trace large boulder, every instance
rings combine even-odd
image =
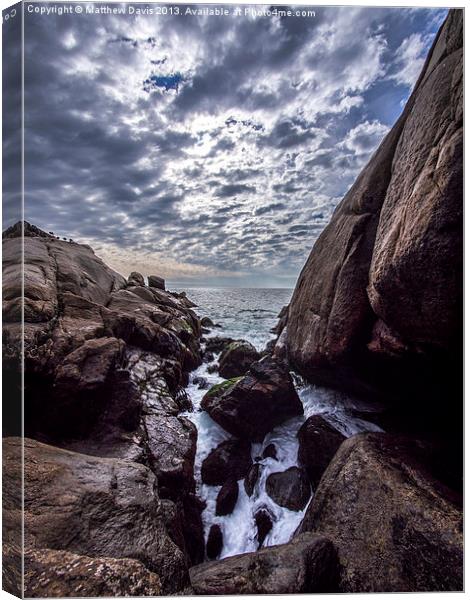
[[[432,397],[440,411],[440,398],[453,385],[451,393],[459,407],[461,394],[453,382],[461,379],[462,281],[462,202],[463,180],[462,142],[463,128],[462,46],[463,10],[451,10],[432,47],[414,89],[400,117],[335,211],[330,223],[318,238],[300,275],[290,304],[287,325],[287,348],[290,364],[311,381],[320,381],[354,391],[378,391],[398,398],[408,391],[405,406],[425,398],[427,412]],[[453,414],[453,426],[462,417]]]
[[[293,511],[299,511],[304,509],[310,499],[311,491],[311,486],[305,471],[294,466],[282,472],[271,473],[266,480],[266,493],[279,505]]]
[[[148,283],[149,287],[156,288],[156,289],[165,290],[165,281],[163,278],[153,275],[149,275],[148,278]]]
[[[316,488],[325,470],[343,441],[346,439],[345,436],[332,427],[321,415],[314,415],[306,420],[299,430],[297,435],[299,442],[298,459],[300,464],[305,467],[311,482],[314,489]]]
[[[199,595],[277,594],[300,593],[322,593],[337,591],[338,562],[333,545],[327,538],[313,534],[307,534],[296,538],[287,544],[266,548],[259,551],[240,555],[213,562],[204,563],[190,569],[191,585],[195,593]]]
[[[206,548],[207,557],[212,560],[217,558],[220,554],[223,548],[223,534],[221,529],[218,524],[213,524],[210,528],[207,541]]]
[[[206,457],[202,463],[201,470],[201,476],[203,483],[210,485],[223,485],[229,480],[239,480],[244,478],[250,468],[252,463],[251,456],[251,444],[244,440],[230,439],[223,442]]]
[[[233,342],[226,347],[219,358],[219,373],[223,378],[228,379],[244,375],[251,365],[260,359],[260,355],[254,346],[248,342],[243,340],[240,340]]]
[[[252,365],[246,376],[236,380],[230,385],[221,386],[211,389],[204,397],[201,404],[202,408],[207,411],[212,418],[227,431],[240,438],[259,442],[276,426],[292,417],[303,414],[303,408],[287,368],[275,359],[270,357],[266,357]]]
[[[149,571],[137,560],[124,558],[93,558],[59,550],[42,549],[37,551],[33,549],[25,553],[25,563],[24,595],[29,598],[70,597],[111,597],[134,596],[156,596],[161,595],[162,591],[161,583],[158,575]]]
[[[314,531],[330,538],[337,549],[341,567],[341,592],[401,592],[462,591],[463,582],[462,513],[456,497],[446,488],[436,481],[425,465],[429,462],[429,451],[426,445],[408,439],[381,433],[358,434],[343,443],[324,475],[298,532]]]
[[[83,455],[43,444],[26,438],[24,442],[24,541],[26,550],[53,550],[62,552],[64,564],[71,565],[65,552],[91,559],[138,559],[146,569],[159,575],[164,593],[175,592],[184,588],[188,580],[187,562],[182,552],[169,536],[162,518],[156,478],[150,470],[141,464],[115,459],[106,459]],[[9,488],[21,489],[21,473],[14,469],[15,459],[22,444],[21,438],[6,438],[3,443],[5,482]],[[20,522],[20,511],[10,504],[3,518],[9,523]],[[124,578],[129,575],[128,564],[114,563],[113,568],[121,569]],[[44,553],[35,559],[51,562]],[[33,560],[30,564],[34,572],[38,563]],[[94,562],[89,568],[98,568],[98,562]],[[84,566],[80,559],[79,570]]]

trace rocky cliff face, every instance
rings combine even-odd
[[[24,447],[25,505],[26,595],[60,595],[69,586],[68,595],[110,593],[151,595],[179,591],[189,582],[188,567],[203,559],[204,547],[200,503],[195,494],[194,467],[197,433],[193,424],[179,413],[190,408],[184,389],[189,371],[200,364],[200,322],[186,296],[165,292],[162,279],[147,287],[141,274],[134,274],[127,280],[110,269],[94,253],[90,247],[63,240],[24,223],[24,302],[21,283],[21,223],[3,234],[3,303],[4,369],[9,382],[20,386],[22,330],[21,317],[24,306],[24,435],[44,443],[26,439]],[[4,438],[4,464],[6,505],[5,522],[6,576],[9,591],[18,592],[21,568],[21,542],[15,534],[21,521],[21,499],[15,496],[21,484],[21,442],[15,437]],[[84,580],[89,570],[109,574],[89,586]],[[37,585],[36,572],[48,572],[51,576]],[[64,573],[68,583],[62,587],[54,567]],[[8,422],[3,435],[14,436],[14,423]],[[21,395],[9,394],[5,402],[21,402]],[[140,580],[135,578],[136,569],[142,574]]]
[[[331,221],[316,242],[298,281],[289,309],[286,339],[288,356],[292,365],[309,380],[324,382],[354,391],[379,393],[404,399],[407,387],[415,403],[429,394],[437,396],[456,379],[460,380],[462,271],[462,135],[463,131],[462,52],[462,10],[452,10],[441,28],[413,92],[402,114],[336,210]],[[454,387],[454,405],[461,405]]]

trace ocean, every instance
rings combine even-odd
[[[277,317],[282,308],[289,303],[294,289],[280,288],[173,288],[169,286],[171,291],[186,292],[189,299],[198,305],[195,311],[200,317],[208,316],[216,324],[221,325],[221,329],[214,330],[215,334],[250,341],[259,351],[264,349],[268,341],[275,336],[269,331],[277,324]]]

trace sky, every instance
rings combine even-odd
[[[135,14],[132,9],[146,5],[111,5],[123,7],[125,14],[44,15],[31,13],[25,15],[25,218],[46,230],[91,245],[102,259],[125,276],[132,270],[159,275],[179,285],[292,287],[315,241],[337,205],[401,111],[411,91],[432,41],[447,11],[436,9],[345,7],[316,8],[314,17],[188,15],[182,4],[178,15]]]

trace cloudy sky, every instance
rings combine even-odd
[[[92,245],[98,255],[126,276],[131,270],[158,274],[185,285],[292,286],[315,240],[331,216],[332,211],[399,114],[411,90],[435,34],[446,15],[446,10],[397,8],[315,8],[315,17],[185,16],[186,8],[180,4],[180,15],[129,15],[129,5],[114,5],[126,8],[126,14],[25,15],[26,219],[45,229]]]

